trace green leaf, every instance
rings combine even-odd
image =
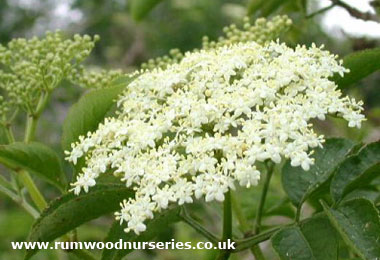
[[[301,167],[292,167],[288,161],[284,166],[282,172],[282,185],[285,191],[291,200],[296,206],[300,206],[306,199],[326,182],[330,177],[334,170],[355,145],[352,141],[346,139],[336,138],[331,138],[326,140],[323,148],[317,148],[314,153],[313,157],[315,161],[314,165],[308,171],[304,171]]]
[[[362,259],[371,260],[379,259],[380,255],[380,221],[379,212],[371,202],[362,198],[347,201],[336,209],[329,208],[323,201],[322,204],[324,210],[330,220],[331,224],[335,227],[345,241]]]
[[[132,0],[131,3],[131,9],[130,9],[132,17],[137,21],[138,21],[145,17],[155,6],[159,4],[162,0]]]
[[[248,4],[247,9],[248,15],[251,15],[255,13],[261,8],[265,1],[266,0],[251,0]]]
[[[279,8],[288,2],[288,0],[251,0],[248,4],[247,8],[248,12],[247,10],[248,15],[254,15],[257,11],[259,16],[267,17],[276,11]]]
[[[299,5],[301,10],[303,14],[306,14],[308,8],[308,4],[307,0],[298,0]]]
[[[16,171],[20,169],[26,170],[46,181],[54,185],[63,191],[66,186],[66,179],[61,166],[61,161],[55,151],[40,143],[34,142],[26,144],[27,143],[16,143],[18,142],[7,145],[0,145],[0,163],[11,169]]]
[[[380,48],[375,48],[373,49],[369,49],[352,53],[348,55],[343,58],[343,66],[351,70],[346,74],[343,78],[338,75],[334,75],[333,79],[340,88],[343,88],[355,83],[369,75],[374,72],[380,69]]]
[[[138,236],[132,231],[128,233],[124,233],[124,227],[120,225],[118,221],[114,222],[104,242],[111,242],[116,243],[120,241],[120,238],[124,242],[131,242],[138,241],[145,242],[149,241],[153,239],[166,230],[168,226],[180,220],[179,213],[179,208],[175,208],[164,212],[160,214],[156,214],[153,219],[147,222],[147,230],[142,233]],[[133,249],[122,249],[122,250],[113,248],[115,249],[104,249],[102,255],[101,259],[106,260],[111,260],[122,259],[124,256],[133,251]]]
[[[85,135],[90,131],[96,130],[98,126],[104,119],[108,111],[112,108],[115,103],[115,100],[118,96],[133,79],[130,77],[123,77],[115,80],[111,87],[103,89],[95,90],[89,92],[82,96],[78,102],[71,107],[63,124],[62,147],[65,150],[69,150],[71,146],[71,143],[76,142],[81,135]]]
[[[363,186],[369,183],[373,179],[378,176],[378,174],[380,171],[380,141],[371,143],[361,149],[358,153],[347,158],[340,164],[335,173],[332,179],[330,187],[330,191],[333,198],[335,202],[339,202],[343,197],[351,191],[355,189]]]
[[[287,3],[290,0],[266,0],[264,5],[261,10],[261,16],[267,17],[268,16],[273,13],[279,8],[283,5]]]
[[[282,229],[273,236],[271,240],[274,249],[282,260],[336,260],[337,256],[338,240],[336,234],[333,229],[328,220],[325,216],[317,216],[306,220],[299,225],[301,226],[287,227]]]
[[[43,241],[48,243],[74,229],[82,224],[106,214],[116,211],[120,208],[120,203],[123,199],[127,199],[135,194],[131,190],[126,188],[125,185],[96,185],[87,193],[77,196],[71,193],[70,194],[66,194],[50,203],[49,207],[41,214],[40,218],[36,221],[31,230],[28,241],[35,242]],[[27,250],[26,259],[28,259],[36,253],[37,249],[32,250]]]
[[[346,195],[342,201],[346,201],[358,198],[363,198],[368,200],[374,203],[380,199],[380,194],[379,190],[372,186],[367,186],[369,187],[365,187],[358,189],[356,189]]]

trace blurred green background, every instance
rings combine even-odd
[[[213,39],[221,35],[223,27],[232,23],[241,23],[242,18],[249,13],[249,17],[253,20],[258,17],[286,14],[294,20],[293,28],[281,39],[290,45],[303,44],[310,45],[313,41],[318,45],[324,44],[328,50],[343,56],[354,51],[379,46],[380,24],[373,21],[364,22],[362,35],[349,32],[350,23],[346,28],[329,29],[326,23],[328,13],[337,8],[351,16],[339,6],[314,17],[306,17],[327,5],[331,1],[300,0],[163,0],[140,21],[136,21],[131,14],[132,1],[124,0],[56,0],[0,0],[0,43],[5,44],[14,37],[42,36],[46,30],[62,29],[69,37],[75,33],[92,35],[97,34],[102,38],[85,64],[93,68],[121,69],[126,72],[133,71],[143,62],[151,58],[167,54],[171,48],[176,48],[185,51],[200,47],[202,36],[206,35]],[[355,140],[370,141],[380,139],[380,74],[376,73],[344,91],[364,101],[368,120],[360,130],[349,130],[342,121],[334,119],[316,123],[318,131],[328,136],[345,136]],[[40,123],[38,130],[38,140],[51,146],[62,153],[60,146],[61,126],[68,109],[80,96],[84,90],[64,83],[64,87],[57,89]],[[1,194],[0,199],[0,259],[22,259],[24,252],[10,250],[10,241],[25,241],[30,227],[33,222],[32,218]],[[178,250],[164,251],[141,251],[132,253],[127,259],[213,259],[216,252],[201,250]],[[79,241],[102,241],[112,221],[112,215],[94,221],[79,228]],[[216,233],[220,232],[220,205],[216,204],[200,205],[196,204],[190,208],[195,216],[203,216],[200,220]],[[202,238],[184,224],[178,224],[167,229],[167,233],[156,239],[160,241],[170,240],[173,236],[180,241],[202,241]],[[244,196],[239,197],[249,218],[253,218],[260,191],[260,187],[242,191]],[[268,203],[268,209],[280,201],[283,195],[278,173],[272,185]],[[37,181],[46,198],[53,199],[59,194],[54,188]],[[57,255],[45,250],[36,255],[33,259],[56,259]],[[254,259],[248,252],[235,255],[230,259]],[[58,259],[77,259],[67,254],[60,253]],[[273,219],[267,218],[267,222],[286,222],[286,219]],[[362,2],[363,8],[370,6],[367,1],[350,1]],[[376,17],[376,8],[367,12]],[[372,6],[379,6],[378,1],[373,1]],[[269,246],[264,243],[264,250],[270,250]],[[358,18],[351,17],[353,24]]]

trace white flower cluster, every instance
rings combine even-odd
[[[72,146],[72,151],[67,153],[67,159],[75,164],[78,158],[86,155],[86,166],[73,185],[76,194],[96,184],[96,178],[110,168],[124,183],[135,190],[135,198],[123,201],[121,211],[115,214],[118,220],[127,222],[126,232],[133,230],[137,235],[146,229],[144,222],[171,203],[183,204],[204,197],[206,201],[224,201],[224,193],[234,188],[235,182],[247,187],[257,184],[261,174],[255,166],[255,162],[269,160],[278,163],[284,158],[290,158],[292,166],[301,166],[305,171],[313,164],[310,149],[321,145],[325,139],[313,131],[310,119],[317,118],[323,120],[327,114],[333,114],[347,119],[350,127],[360,127],[364,117],[361,113],[362,103],[343,95],[329,78],[335,73],[343,74],[348,71],[328,52],[314,46],[310,48],[299,46],[293,49],[277,42],[272,42],[263,46],[253,42],[237,44],[185,54],[181,62],[168,66],[165,70],[157,69],[142,74],[130,84],[118,101],[119,112],[116,117],[106,119],[95,132],[90,133]]]

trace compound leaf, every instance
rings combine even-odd
[[[331,223],[341,235],[344,240],[362,259],[371,260],[378,259],[380,256],[380,217],[379,212],[370,201],[362,198],[355,199],[345,202],[336,209],[330,208],[322,201],[322,205]]]
[[[63,191],[66,186],[66,179],[61,166],[61,162],[54,150],[38,142],[26,143],[17,142],[6,145],[0,145],[0,163],[15,171],[22,169],[26,170],[40,178],[54,185]]]
[[[135,194],[131,190],[126,188],[125,185],[101,185],[99,184],[94,187],[87,193],[77,196],[71,193],[70,194],[66,194],[50,203],[49,207],[41,214],[40,218],[36,221],[31,230],[29,237],[29,241],[34,242],[49,242],[54,240],[74,229],[82,224],[106,214],[112,213],[120,208],[120,203],[123,199],[127,199]],[[36,253],[38,249],[33,249],[26,252],[26,259],[28,259]]]
[[[299,226],[287,227],[282,229],[272,237],[272,245],[279,256],[281,260],[336,260],[337,256],[338,240],[336,234],[328,220],[325,216],[316,216],[302,222]]]
[[[284,166],[282,172],[282,184],[285,191],[293,203],[298,206],[302,204],[306,199],[329,179],[334,170],[344,159],[351,149],[355,146],[353,142],[347,139],[337,138],[331,138],[326,140],[326,141],[322,148],[317,148],[313,155],[315,162],[308,171],[304,171],[301,167],[292,167],[288,161]]]
[[[142,233],[138,236],[132,231],[128,233],[124,233],[124,227],[120,225],[118,221],[114,222],[105,240],[107,242],[120,243],[120,239],[123,242],[132,242],[134,241],[145,242],[149,241],[153,239],[162,232],[164,232],[168,227],[170,225],[180,220],[179,213],[180,208],[175,208],[159,214],[156,214],[153,219],[147,222],[147,230]],[[111,249],[104,249],[102,255],[102,260],[118,260],[123,258],[123,257],[134,250],[131,249],[126,249],[124,248],[121,250],[117,248]]]
[[[336,202],[340,201],[344,196],[354,189],[359,188],[369,183],[373,179],[379,175],[380,171],[380,141],[371,143],[362,148],[358,153],[351,156],[347,158],[340,164],[335,173],[332,179],[330,187],[330,192],[333,198]]]

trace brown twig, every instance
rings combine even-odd
[[[330,5],[315,12],[306,16],[307,20],[315,16],[323,13],[331,9],[336,6],[342,7],[343,8],[352,16],[358,19],[360,19],[366,21],[374,21],[379,22],[379,18],[375,15],[368,12],[362,12],[355,8],[340,0],[330,0],[332,1],[331,5]]]
[[[326,7],[316,11],[316,12],[310,14],[306,16],[306,19],[309,19],[313,17],[323,13],[327,11],[336,6],[335,2],[334,4],[333,2],[332,4]]]
[[[372,14],[368,12],[362,12],[355,8],[340,0],[332,0],[333,4],[334,4],[343,8],[348,11],[349,14],[354,17],[365,21],[374,21],[378,22],[379,20],[379,18],[375,15]]]

